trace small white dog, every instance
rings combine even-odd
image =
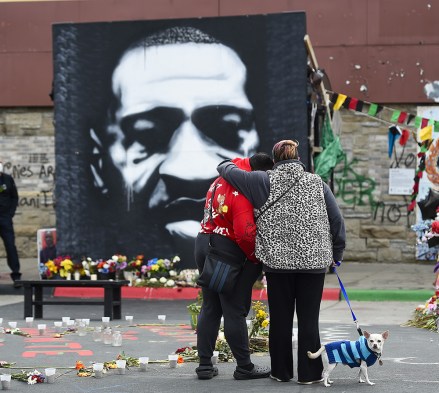
[[[364,330],[364,335],[360,337],[358,341],[339,341],[323,345],[316,353],[307,352],[309,359],[315,359],[322,356],[323,368],[322,378],[325,386],[328,387],[334,382],[329,379],[330,372],[340,363],[347,365],[352,368],[355,367],[360,367],[359,376],[359,382],[362,383],[366,382],[370,385],[375,385],[369,380],[367,368],[372,365],[378,360],[382,365],[381,357],[383,350],[384,341],[388,338],[389,332],[386,331],[381,334],[371,334]]]

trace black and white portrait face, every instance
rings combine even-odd
[[[57,244],[58,252],[73,255],[107,258],[116,253],[132,256],[142,254],[147,258],[181,256],[180,268],[196,267],[193,256],[194,240],[200,228],[205,196],[211,182],[217,175],[216,166],[224,159],[249,156],[258,151],[270,152],[274,142],[283,139],[298,139],[303,147],[302,160],[308,153],[306,94],[306,54],[303,42],[305,31],[305,18],[303,13],[217,18],[73,24],[63,24],[54,26],[54,45],[56,148]]]
[[[150,46],[140,45],[125,51],[112,76],[112,92],[114,96],[114,106],[109,114],[104,138],[100,138],[93,130],[91,134],[97,145],[96,154],[108,157],[101,161],[102,168],[91,166],[96,181],[102,188],[115,187],[108,192],[123,192],[126,196],[126,206],[120,207],[129,210],[140,203],[154,214],[164,215],[169,211],[182,209],[196,202],[202,205],[208,185],[217,175],[216,166],[220,160],[253,154],[259,145],[259,139],[254,122],[253,107],[245,92],[247,72],[245,65],[234,50],[218,42],[206,43],[185,42]],[[191,217],[171,217],[165,225],[167,231],[183,236],[195,237],[199,229],[199,221]],[[112,180],[111,171],[116,171],[121,184],[109,181],[99,174],[107,173]],[[202,34],[198,30],[183,28],[181,33]],[[104,170],[104,164],[112,169]]]

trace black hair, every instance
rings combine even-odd
[[[173,44],[195,43],[200,44],[217,44],[221,43],[220,41],[208,34],[194,27],[178,26],[176,27],[172,27],[155,33],[149,36],[142,38],[130,45],[125,53],[130,51],[133,49],[141,47],[147,48],[153,46],[159,46]]]
[[[249,159],[249,161],[251,168],[253,171],[258,170],[264,171],[271,170],[274,164],[272,158],[267,153],[259,152],[252,155]]]

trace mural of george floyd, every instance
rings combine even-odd
[[[216,166],[221,161],[239,156],[248,156],[258,151],[271,152],[272,144],[283,139],[299,140],[301,160],[309,166],[309,153],[307,107],[307,56],[303,39],[306,32],[306,21],[304,12],[263,15],[209,18],[69,24],[53,25],[55,129],[56,149],[56,209],[58,254],[68,254],[74,257],[108,258],[117,253],[131,257],[141,253],[147,258],[181,256],[180,268],[195,268],[193,253],[194,240],[203,216],[204,199],[209,186],[217,175]]]

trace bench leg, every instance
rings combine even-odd
[[[120,320],[122,318],[121,313],[121,307],[122,303],[121,290],[122,289],[120,286],[116,288],[113,288],[113,299],[115,302],[115,304],[113,304],[113,315],[114,319],[118,319]]]
[[[35,318],[38,319],[42,319],[43,317],[43,306],[42,302],[43,298],[43,288],[40,286],[36,287],[35,286],[35,291],[34,302],[39,302],[38,304],[34,303],[35,314]]]
[[[113,320],[113,292],[112,288],[108,287],[107,286],[104,290],[104,298],[105,296],[104,303],[104,316],[109,317],[110,317],[110,320]]]
[[[29,317],[33,317],[32,301],[33,295],[33,287],[29,286],[25,286],[24,289],[24,318]]]

